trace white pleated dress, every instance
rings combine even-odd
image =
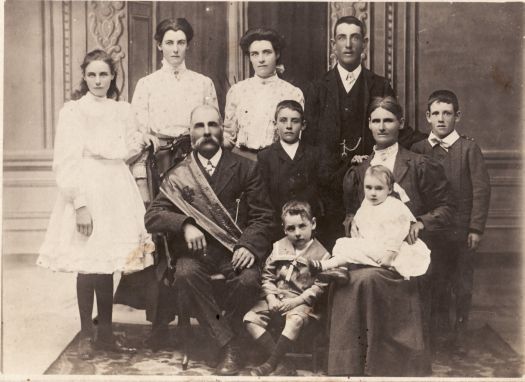
[[[364,199],[352,222],[351,238],[341,238],[337,240],[333,250],[333,256],[343,258],[349,263],[375,266],[377,267],[382,265],[373,259],[381,259],[390,251],[398,253],[391,265],[400,274],[406,278],[422,275],[426,272],[430,263],[430,250],[420,238],[411,246],[404,240],[408,235],[411,223],[417,221],[405,204],[395,197],[388,196],[384,202],[378,205],[372,205],[368,200]]]
[[[44,243],[40,249],[37,264],[57,271],[86,273],[109,274],[119,271],[128,273],[140,270],[152,264],[154,246],[144,226],[144,205],[134,179],[125,161],[129,154],[140,149],[141,141],[140,133],[134,133],[130,127],[131,109],[128,103],[94,96],[89,92],[79,100],[67,102],[60,112],[55,141],[53,168],[59,192],[50,220]],[[93,232],[89,237],[77,232],[75,209],[83,206],[87,207],[93,218]]]

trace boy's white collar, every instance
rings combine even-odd
[[[453,130],[451,133],[442,139],[437,136],[432,132],[429,134],[428,141],[431,145],[433,147],[441,141],[445,143],[448,147],[452,146],[460,137],[460,136],[456,130]]]
[[[287,153],[289,157],[293,160],[295,156],[298,149],[299,144],[300,140],[299,140],[296,142],[291,144],[286,142],[281,139],[279,141],[283,150]]]

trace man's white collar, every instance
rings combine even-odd
[[[345,81],[349,73],[351,73],[354,80],[357,80],[362,70],[362,68],[361,64],[355,69],[351,72],[347,71],[342,65],[338,64],[337,63],[337,68],[341,78],[343,82]]]
[[[222,148],[219,147],[219,149],[209,160],[215,168],[216,168],[220,159],[222,155]],[[204,166],[208,163],[208,159],[203,156],[198,152],[197,151],[197,156],[202,165]]]

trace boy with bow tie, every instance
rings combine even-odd
[[[308,264],[308,260],[325,260],[330,258],[330,253],[312,236],[316,226],[316,220],[312,213],[310,205],[306,202],[291,200],[283,206],[281,215],[285,236],[274,244],[271,255],[267,258],[262,275],[262,287],[264,299],[260,300],[244,317],[244,322],[247,330],[257,343],[265,352],[268,358],[264,363],[250,370],[253,376],[265,376],[275,371],[275,375],[296,375],[293,367],[286,362],[281,362],[294,341],[298,338],[301,330],[312,318],[319,319],[319,315],[314,308],[315,303],[325,290],[328,284],[321,281],[311,273]],[[276,343],[266,328],[269,322],[278,317],[285,317],[285,327]]]
[[[488,174],[480,148],[473,139],[458,134],[455,127],[461,116],[457,96],[449,90],[437,90],[429,96],[426,117],[432,129],[428,139],[415,143],[412,147],[412,151],[431,156],[443,165],[453,196],[457,203],[457,209],[454,219],[454,224],[448,233],[447,238],[436,245],[432,258],[435,274],[433,284],[432,315],[436,340],[444,339],[443,333],[435,333],[438,331],[447,330],[449,326],[449,311],[451,288],[456,296],[455,323],[457,351],[465,352],[465,335],[472,297],[473,281],[474,254],[479,245],[486,223],[490,198],[490,183]]]

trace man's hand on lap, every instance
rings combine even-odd
[[[245,268],[250,268],[255,262],[255,257],[251,251],[243,247],[238,247],[234,252],[232,258],[232,265],[234,270],[241,270]]]

